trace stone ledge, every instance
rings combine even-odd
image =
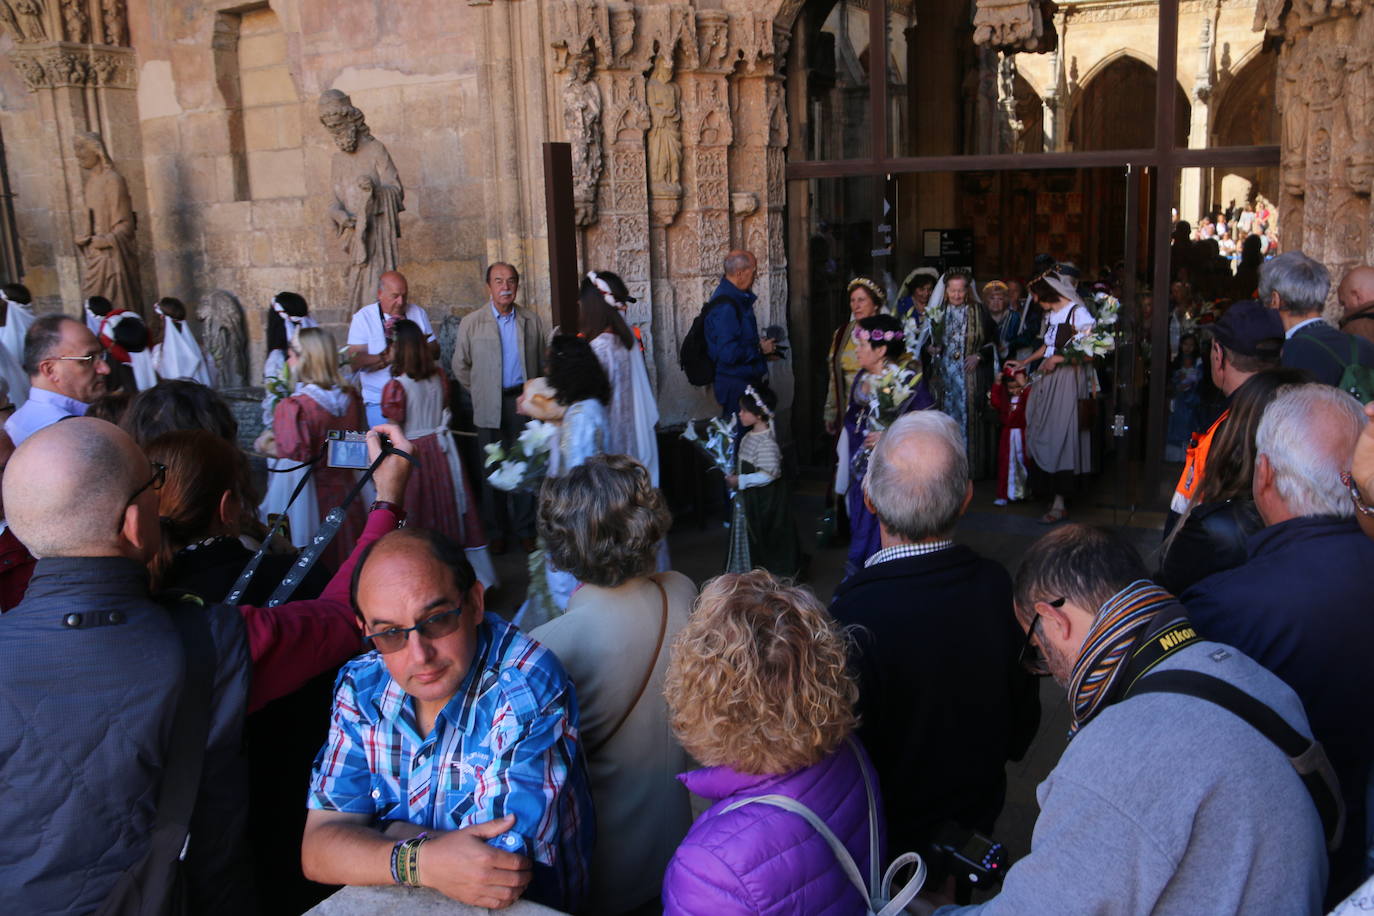
[[[566,916],[561,912],[523,900],[506,909],[494,910],[461,904],[428,889],[413,889],[398,887],[346,887],[307,912],[304,916],[389,916],[403,914],[407,916],[486,916],[491,913],[506,916]]]

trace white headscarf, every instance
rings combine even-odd
[[[163,320],[162,340],[153,350],[153,364],[158,375],[165,379],[189,379],[207,386],[213,386],[214,380],[208,362],[190,328],[182,321],[173,320],[164,314],[158,305],[154,304],[153,309]]]

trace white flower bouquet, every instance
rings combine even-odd
[[[535,420],[528,423],[508,452],[499,441],[486,446],[484,468],[495,468],[486,477],[495,488],[505,491],[533,492],[537,488],[547,472],[554,440],[558,433],[558,424]]]
[[[733,473],[732,451],[736,421],[717,417],[709,420],[706,425],[706,437],[702,438],[696,427],[697,421],[689,421],[680,437],[695,444],[708,458],[716,469],[727,476]]]

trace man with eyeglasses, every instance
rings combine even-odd
[[[110,373],[110,366],[101,358],[106,352],[87,325],[65,315],[45,315],[33,323],[24,339],[24,371],[29,374],[29,398],[4,424],[17,449],[30,436],[42,429],[68,417],[85,417],[87,407],[105,392],[105,379]]]
[[[439,533],[405,529],[384,536],[363,555],[354,575],[354,600],[371,652],[347,664],[338,678],[330,737],[316,760],[301,858],[307,878],[333,884],[427,886],[470,906],[502,908],[522,897],[569,912],[577,912],[587,890],[587,870],[595,834],[588,779],[578,737],[579,715],[572,683],[553,653],[499,618],[484,613],[483,591],[461,547]]]
[[[1297,695],[1283,682],[1237,650],[1199,636],[1174,596],[1150,582],[1139,556],[1120,536],[1104,529],[1069,523],[1040,539],[1026,552],[1015,583],[1016,614],[1027,634],[1025,663],[1067,688],[1071,721],[1069,747],[1037,791],[1040,808],[1029,855],[1009,868],[1001,893],[978,906],[940,908],[939,915],[1032,913],[1179,914],[1320,913],[1327,875],[1326,838],[1339,830],[1334,775],[1316,763],[1320,755]],[[1269,716],[1264,728],[1288,741],[1283,749],[1254,723]]]

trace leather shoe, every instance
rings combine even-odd
[[[525,553],[530,553],[534,551],[536,547],[536,539],[531,537],[525,537],[520,539],[520,546]]]
[[[502,555],[507,552],[508,548],[506,540],[501,538],[491,539],[489,546],[489,552],[493,555]]]

